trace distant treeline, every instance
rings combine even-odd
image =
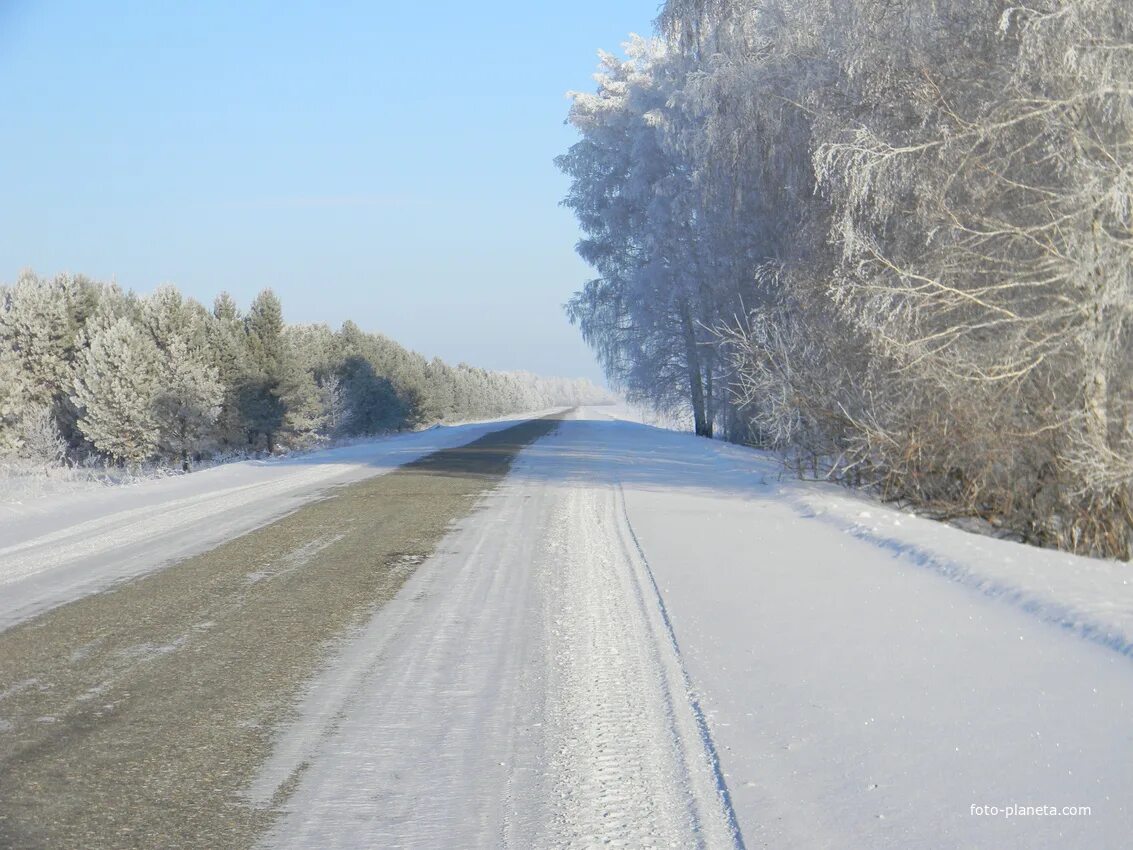
[[[609,394],[583,379],[544,378],[525,373],[505,373],[425,359],[382,335],[364,332],[351,321],[335,332],[325,325],[285,324],[280,299],[270,290],[261,291],[245,313],[227,293],[219,294],[210,309],[166,285],[146,297],[80,276],[62,275],[46,281],[27,271],[12,287],[0,287],[0,452],[52,464],[103,459],[133,466],[154,461],[188,467],[193,460],[215,455],[257,453],[312,446],[333,438],[369,435],[417,427],[439,421],[486,418],[547,408],[609,401]]]

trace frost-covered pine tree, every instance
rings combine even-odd
[[[213,441],[213,430],[220,411],[223,392],[216,370],[206,362],[201,352],[190,347],[189,341],[180,337],[172,337],[168,350],[161,353],[158,367],[159,379],[151,404],[153,418],[157,431],[157,447],[165,457],[179,463],[183,471],[189,471],[192,458]]]
[[[73,400],[79,411],[78,427],[87,440],[99,450],[117,461],[136,466],[153,457],[158,447],[160,431],[153,409],[153,401],[160,384],[159,354],[151,337],[128,319],[123,318],[94,336],[80,358],[75,371]]]
[[[21,413],[26,405],[19,383],[20,374],[15,358],[10,352],[0,349],[0,454],[6,454],[15,451],[20,443],[17,429]]]
[[[427,418],[436,421],[451,417],[456,413],[456,397],[455,380],[452,369],[437,357],[428,363],[426,370],[425,389],[427,404]]]
[[[378,373],[371,362],[360,354],[346,357],[338,372],[341,388],[349,414],[345,427],[348,434],[357,435],[376,434],[395,429],[402,423],[403,410],[401,402],[391,381]]]
[[[341,379],[338,375],[329,375],[318,388],[318,395],[320,407],[324,412],[324,431],[329,436],[338,436],[349,432],[352,413],[347,395]]]
[[[170,351],[177,340],[183,342],[193,350],[200,350],[206,343],[207,310],[195,300],[184,297],[176,287],[167,284],[159,287],[142,301],[138,318],[141,325],[150,335],[158,349],[164,353]]]
[[[243,318],[235,301],[228,293],[222,292],[214,301],[211,319],[205,324],[206,349],[210,365],[216,371],[223,393],[215,428],[218,445],[226,450],[242,449],[248,443],[248,434],[240,409],[241,388],[248,375],[249,369],[247,345]]]
[[[244,321],[248,370],[241,384],[239,395],[240,412],[252,446],[261,441],[269,453],[275,451],[280,433],[284,426],[287,409],[281,395],[281,388],[287,366],[287,350],[281,304],[277,296],[267,288],[256,297]]]
[[[309,445],[321,437],[338,433],[344,425],[342,394],[336,375],[337,346],[334,333],[325,325],[289,325],[284,334],[287,347],[286,365],[280,393],[286,407],[285,427],[288,440],[296,445]]]
[[[277,391],[284,413],[280,435],[290,447],[309,446],[317,440],[320,433],[324,431],[327,413],[323,406],[323,400],[315,372],[303,367],[293,350],[286,360]]]
[[[525,375],[493,373],[465,366],[455,369],[440,361],[430,362],[380,334],[368,333],[348,321],[337,334],[324,325],[285,326],[279,299],[270,290],[260,293],[245,317],[229,295],[218,296],[211,312],[167,284],[143,298],[120,288],[66,275],[44,281],[28,271],[13,287],[0,287],[0,453],[22,453],[46,466],[57,463],[64,453],[80,461],[96,454],[133,465],[158,458],[187,467],[193,459],[216,451],[305,446],[339,434],[371,434],[406,428],[441,418],[491,416],[548,406],[543,400],[566,386]]]
[[[14,285],[5,292],[0,308],[0,345],[17,389],[11,394],[19,399],[13,403],[19,415],[22,408],[37,409],[45,406],[51,409],[60,425],[68,430],[73,424],[73,411],[69,410],[68,396],[72,366],[83,342],[83,324],[96,308],[99,295],[98,287],[80,276],[60,275],[50,280],[42,280],[29,271],[23,273]]]

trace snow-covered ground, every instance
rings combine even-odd
[[[145,481],[131,486],[95,488],[18,503],[0,498],[0,629],[47,609],[201,551],[264,524],[323,494],[330,487],[383,473],[431,452],[465,444],[523,419],[554,411],[461,425],[436,427],[422,431],[377,439],[339,448],[288,457],[230,463],[187,475]]]
[[[249,796],[262,805],[289,779],[298,783],[269,847],[589,846],[826,847],[1124,847],[1133,831],[1133,664],[1129,568],[987,539],[880,507],[835,488],[780,479],[776,464],[756,453],[609,417],[599,410],[586,412],[524,451],[511,476],[374,619],[330,660]],[[1089,806],[1089,815],[1005,813],[1007,806]]]
[[[1129,565],[1088,560],[975,535],[879,505],[836,487],[795,481],[757,452],[644,425],[629,410],[583,410],[522,452],[507,480],[453,531],[394,599],[327,659],[247,796],[254,806],[286,800],[268,847],[553,847],[598,845],[806,848],[1127,847],[1133,828],[1133,578]],[[435,449],[460,445],[509,422],[429,431],[294,459],[243,463],[137,486],[37,501],[0,514],[0,626],[220,542],[293,509],[334,485],[380,473]],[[1061,814],[1069,806],[1089,808],[1089,814]]]
[[[508,479],[442,546],[443,551],[420,568],[392,604],[383,607],[312,683],[294,726],[285,732],[250,797],[265,805],[291,777],[300,779],[268,846],[313,848],[436,847],[732,846],[738,841],[702,717],[688,697],[688,681],[646,565],[633,542],[617,487],[556,479],[572,465],[555,437],[538,451],[525,452]]]
[[[709,720],[747,844],[772,847],[1123,847],[1133,827],[1133,657],[1129,654],[1133,597],[1129,566],[1074,558],[973,535],[877,506],[835,488],[783,480],[769,463],[758,485],[759,460],[743,450],[657,433],[648,452],[635,448],[640,438],[621,427],[579,441],[608,447],[612,477],[624,482],[629,517],[669,608],[688,669]],[[1004,815],[1010,806],[1090,806],[1090,816]],[[997,806],[999,816],[973,814],[973,807]]]

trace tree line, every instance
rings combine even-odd
[[[72,274],[43,279],[28,271],[12,286],[0,287],[0,452],[52,464],[100,459],[131,466],[155,462],[188,468],[203,457],[309,447],[333,438],[373,435],[445,421],[487,418],[548,408],[610,401],[608,394],[584,379],[545,378],[519,372],[496,372],[424,358],[379,334],[365,332],[350,321],[334,332],[328,326],[285,324],[281,302],[270,289],[260,292],[245,313],[228,294],[218,295],[210,309],[167,285],[146,296]]]
[[[622,57],[602,53],[596,92],[575,94],[569,118],[582,137],[557,162],[572,181],[566,201],[585,232],[578,251],[598,273],[566,306],[613,380],[631,399],[692,413],[696,430],[782,451],[799,472],[872,488],[888,499],[915,503],[938,516],[977,516],[1027,541],[1089,554],[1129,558],[1133,547],[1133,336],[1133,6],[1122,0],[1043,0],[1031,3],[953,0],[667,0],[652,38],[633,38]]]

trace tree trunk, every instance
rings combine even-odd
[[[705,368],[706,398],[706,404],[705,423],[707,432],[705,436],[714,437],[715,412],[716,413],[714,381],[714,359],[710,351]]]
[[[707,419],[704,385],[701,370],[699,352],[690,310],[687,300],[681,300],[679,307],[686,352],[686,359],[690,383],[690,392],[694,418],[695,435],[711,437],[711,426]]]

